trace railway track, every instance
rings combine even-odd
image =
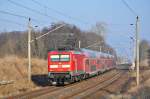
[[[106,93],[102,90],[104,89],[108,89],[113,90],[113,89],[118,90],[116,89],[120,87],[117,87],[116,86],[117,83],[117,86],[123,86],[118,84],[123,84],[124,81],[119,81],[122,80],[118,78],[122,77],[120,78],[125,78],[126,73],[127,75],[126,71],[111,70],[111,71],[105,73],[95,77],[72,84],[66,85],[68,86],[63,86],[59,87],[53,86],[45,87],[41,89],[30,92],[23,93],[19,95],[8,97],[5,99],[34,99],[32,98],[39,99],[72,99],[89,99],[93,96],[97,97],[98,96],[104,95]],[[145,80],[145,79],[146,78],[142,79]],[[106,94],[108,94],[107,92]]]
[[[109,79],[98,83],[94,85],[89,87],[89,88],[83,90],[77,93],[72,95],[73,96],[65,97],[64,99],[68,98],[69,99],[69,98],[76,99],[81,99],[89,96],[90,95],[94,94],[96,92],[102,88],[103,88],[109,85],[115,81],[119,78],[120,78],[121,74],[120,72],[114,75],[113,76],[113,77]]]
[[[125,73],[122,73],[120,77],[110,84],[109,85],[102,88],[99,89],[101,90],[98,90],[91,95],[86,96],[84,99],[94,99],[92,98],[96,99],[100,99],[103,98],[101,99],[105,98],[108,99],[106,98],[110,99],[108,98],[112,99],[110,96],[113,95],[117,95],[124,92],[121,92],[126,89],[124,88],[127,88],[126,82],[127,83],[129,79],[128,73],[127,72],[123,72]],[[118,97],[114,98],[113,99],[118,99]]]
[[[40,97],[37,97],[36,99],[41,99],[41,98],[44,98],[44,99],[67,99],[67,98],[78,98],[78,99],[84,97],[84,95],[81,95],[82,93],[85,94],[85,93],[82,92],[88,92],[88,93],[86,93],[86,95],[85,95],[86,96],[86,95],[92,94],[93,92],[96,92],[94,91],[95,89],[93,90],[93,88],[99,87],[99,85],[104,86],[103,84],[106,82],[107,82],[107,84],[111,84],[112,82],[111,81],[113,81],[114,79],[112,80],[111,78],[114,78],[114,77],[117,79],[119,77],[119,75],[121,75],[122,72],[114,70],[107,73],[104,73],[103,75],[101,75],[94,78],[93,79],[91,78],[91,79],[88,79],[88,81],[83,81],[83,82],[74,85],[74,84],[72,86],[67,87],[60,90],[57,90],[58,91],[53,92],[46,95],[46,94]],[[110,81],[110,83],[108,83],[108,80]],[[88,90],[91,90],[92,89],[92,92]],[[118,77],[116,75],[118,75]],[[109,79],[111,79],[111,81]]]
[[[74,99],[79,98],[83,98],[91,94],[92,94],[98,90],[109,85],[110,84],[120,77],[123,72],[115,70],[112,70],[110,71],[95,77],[72,84],[65,86],[58,87],[54,86],[45,87],[45,88],[37,90],[31,92],[27,92],[19,95],[8,97],[5,99],[30,99],[34,98],[39,99],[61,99],[59,98],[63,99],[72,98]]]
[[[137,93],[131,92],[131,93],[127,91],[132,87],[136,87],[135,80],[136,80],[134,77],[134,80],[132,76],[131,78],[129,72],[126,72],[126,74],[122,76],[120,76],[122,77],[110,85],[104,88],[101,89],[103,90],[100,90],[93,94],[89,96],[88,96],[85,98],[83,99],[102,99],[100,98],[104,99],[102,98],[108,99],[106,98],[110,99],[108,98],[118,99],[118,98],[120,99],[122,97],[123,99],[136,98],[139,96],[146,97],[144,96],[150,95],[146,93],[148,92],[144,90],[146,89],[142,90],[142,88],[140,88],[138,93],[136,92]],[[140,78],[141,85],[149,79],[149,74],[148,72],[150,71],[143,72],[146,70],[142,71],[141,69],[141,76],[140,74],[141,78],[140,76],[141,80]],[[145,93],[141,95],[141,91],[142,92]]]

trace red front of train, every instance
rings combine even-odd
[[[48,75],[50,83],[54,84],[67,83],[78,81],[89,77],[90,76],[97,74],[98,74],[107,70],[114,68],[115,64],[114,57],[111,55],[94,51],[89,50],[85,49],[81,49],[79,50],[61,51],[50,51],[48,54]]]

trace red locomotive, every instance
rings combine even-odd
[[[107,70],[114,68],[115,64],[115,61],[114,56],[113,56],[109,54],[104,53],[90,50],[84,49],[78,49],[78,50],[60,51],[50,51],[48,54],[48,74],[49,80],[51,84],[61,84],[73,82],[77,81],[90,77],[90,76],[99,74]]]

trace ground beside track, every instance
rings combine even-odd
[[[140,74],[141,74],[140,80],[142,84],[141,84],[140,88],[137,88],[135,82],[135,78],[131,77],[131,72],[130,72],[127,70],[112,70],[105,73],[95,77],[79,82],[72,84],[68,86],[59,86],[60,89],[54,90],[53,91],[52,86],[48,86],[49,88],[43,91],[35,92],[35,93],[33,92],[34,95],[33,96],[31,91],[29,97],[31,94],[32,98],[39,99],[66,99],[73,98],[75,99],[80,96],[80,98],[78,99],[123,99],[128,99],[140,97],[140,98],[140,99],[150,99],[148,98],[141,98],[141,97],[149,97],[150,83],[149,74],[150,76],[150,70],[141,70]],[[119,78],[112,82],[111,81],[109,85],[102,87],[101,87],[95,91],[94,87],[100,86],[99,85],[103,82],[104,82],[109,79],[110,79],[118,73],[122,73]],[[89,96],[88,94],[85,96],[82,95],[83,92],[89,93]],[[39,80],[39,84],[42,84],[41,80],[40,82]],[[44,89],[45,87],[41,88]],[[93,91],[95,92],[92,92]]]
[[[126,78],[128,77],[123,77],[122,81],[120,78],[120,82],[118,79],[118,83],[119,81],[121,85],[121,82],[123,82],[123,80],[127,80],[127,82],[121,86],[118,84],[112,84],[112,85],[107,87],[102,90],[101,90],[92,96],[88,98],[86,99],[92,99],[91,97],[94,97],[94,99],[150,99],[150,75],[149,77],[150,73],[150,69],[141,69],[140,72],[140,85],[138,88],[136,85],[136,78],[131,75],[131,72],[128,72],[129,77],[128,81]]]
[[[93,90],[93,88],[84,88],[87,86],[92,86],[94,87],[93,83],[100,82],[101,82],[105,79],[102,78],[109,79],[110,79],[109,77],[114,74],[109,73],[111,72],[104,73],[108,75],[107,76],[100,76],[96,77],[96,81],[95,79],[89,79],[84,82],[86,83],[78,83],[78,85],[74,85],[76,86],[71,88],[73,89],[69,89],[65,90],[63,89],[57,93],[57,92],[52,93],[54,94],[46,94],[37,98],[38,99],[44,98],[45,99],[71,99],[69,98],[74,99],[138,99],[136,98],[143,99],[150,99],[150,79],[149,74],[150,76],[150,70],[141,70],[140,75],[140,80],[141,84],[139,88],[136,87],[135,79],[136,78],[131,76],[131,70],[130,72],[127,70],[116,70],[123,73],[120,77],[120,78],[116,80],[107,86],[101,88],[95,92],[86,96],[83,96],[82,98],[81,92],[82,94],[85,90],[86,93],[90,93],[91,90]],[[87,91],[88,89],[89,91],[89,92]],[[81,96],[80,98],[78,97]]]

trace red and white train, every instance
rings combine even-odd
[[[115,67],[115,60],[113,55],[108,54],[100,52],[90,50],[86,49],[78,49],[78,50],[60,51],[56,50],[54,51],[50,51],[48,54],[48,77],[51,84],[60,84],[69,83],[81,80],[89,77],[93,75],[96,75],[102,73],[107,70],[109,70]]]

